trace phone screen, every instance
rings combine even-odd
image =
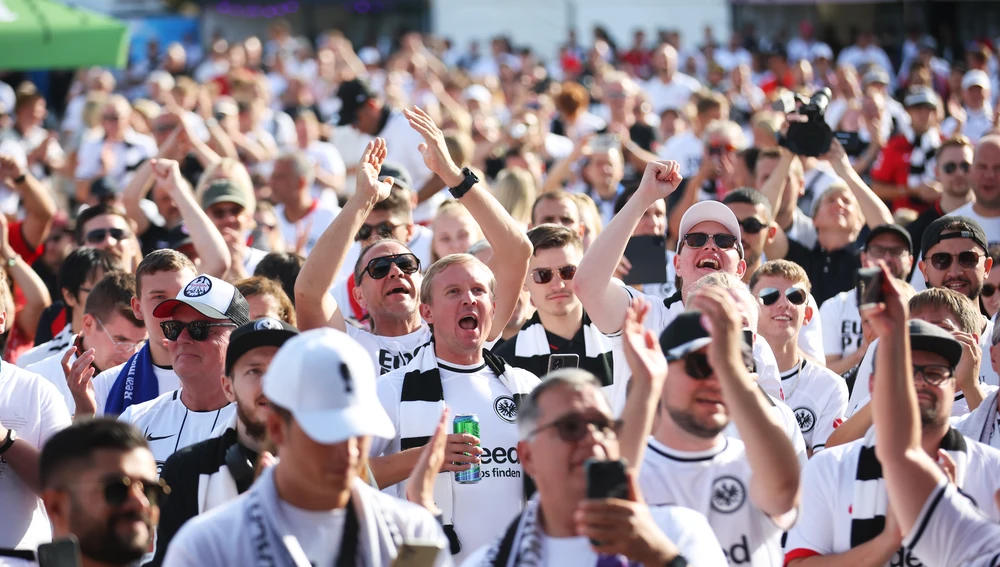
[[[880,268],[860,268],[857,273],[858,280],[857,291],[857,301],[859,308],[864,308],[873,306],[883,302],[884,298],[882,287],[883,273]]]

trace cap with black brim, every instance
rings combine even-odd
[[[944,357],[951,368],[956,368],[962,356],[962,344],[946,331],[935,325],[922,320],[913,319],[908,322],[908,329],[910,337],[911,351],[923,351],[938,354]]]
[[[711,338],[701,323],[702,312],[698,311],[687,311],[677,316],[662,332],[659,340],[661,348],[668,363],[679,360],[689,353],[699,350],[711,343]]]

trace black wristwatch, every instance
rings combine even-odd
[[[677,555],[675,558],[669,561],[665,565],[665,567],[687,567],[688,563],[686,559],[681,555]]]
[[[17,438],[15,430],[9,429],[6,437],[3,443],[0,447],[0,455],[1,455],[8,451],[13,444]]]
[[[472,187],[480,181],[476,174],[466,167],[461,170],[465,178],[458,186],[449,188],[450,193],[455,199],[459,199],[465,195]]]
[[[13,179],[13,183],[16,185],[20,185],[26,181],[27,174],[26,173],[22,173],[21,175]]]

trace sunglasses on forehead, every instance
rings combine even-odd
[[[930,256],[931,265],[936,269],[941,270],[946,270],[951,267],[953,260],[957,258],[959,266],[965,269],[972,269],[976,267],[983,256],[973,251],[964,251],[957,254],[952,254],[944,252],[935,253]]]
[[[806,290],[793,286],[788,288],[784,292],[785,296],[791,304],[798,306],[803,305],[807,299],[807,295]],[[763,288],[758,295],[758,297],[763,305],[770,306],[776,303],[782,294],[781,290],[770,288]]]
[[[200,320],[186,323],[180,321],[173,320],[169,321],[164,321],[160,323],[161,330],[169,341],[176,341],[186,328],[191,339],[198,342],[204,341],[209,338],[211,329],[215,327],[225,328],[230,327],[234,328],[238,326],[232,323],[214,323],[207,321]]]
[[[704,248],[710,239],[719,249],[726,250],[734,248],[736,244],[736,239],[733,235],[725,233],[709,234],[697,232],[685,234],[683,241],[687,247],[694,248]]]
[[[384,256],[372,259],[362,272],[362,275],[366,273],[374,280],[379,280],[385,278],[389,273],[393,265],[397,266],[404,274],[412,274],[417,272],[420,268],[420,261],[414,254],[410,253],[399,254]]]
[[[571,265],[566,265],[555,269],[549,268],[538,268],[532,271],[533,282],[540,284],[547,284],[551,282],[556,272],[563,281],[568,281],[573,279],[578,267]]]
[[[361,241],[368,240],[372,235],[374,233],[383,238],[388,238],[392,236],[395,229],[398,225],[386,221],[374,225],[366,224],[362,224],[354,240]]]

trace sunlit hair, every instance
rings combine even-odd
[[[766,277],[777,277],[782,278],[794,284],[797,284],[808,292],[811,292],[811,283],[805,270],[796,263],[785,260],[771,260],[760,266],[752,275],[749,284],[749,288],[752,292],[756,288],[761,278]]]

